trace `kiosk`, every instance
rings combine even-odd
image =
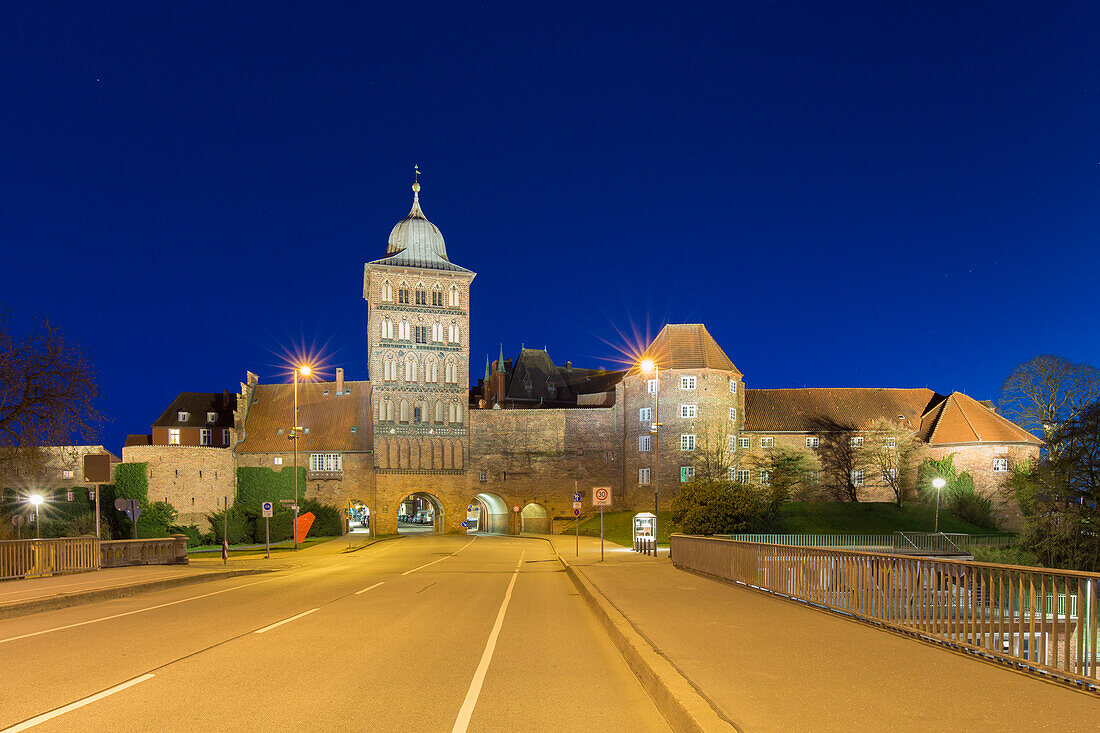
[[[656,555],[656,517],[653,513],[644,512],[633,516],[633,549],[637,552]]]

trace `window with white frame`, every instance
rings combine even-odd
[[[448,343],[459,343],[459,332],[457,324],[453,323],[448,325]]]
[[[459,294],[457,286],[452,285],[449,291],[449,307],[459,307]]]
[[[180,430],[177,428],[170,428],[168,432],[168,443],[171,445],[180,445]]]
[[[231,443],[231,438],[230,429],[222,429],[222,444],[227,446]]]
[[[883,440],[883,444],[885,448],[890,449],[895,449],[897,446],[897,441],[896,437],[885,437]]]
[[[771,481],[771,472],[767,470],[759,470],[759,478],[760,484],[765,486],[770,485]]]
[[[653,394],[657,392],[657,379],[648,379],[647,382],[647,389],[648,393]]]
[[[881,481],[885,484],[891,484],[896,477],[896,469],[892,468],[882,471]]]
[[[1009,463],[1008,458],[1002,457],[994,458],[992,464],[992,470],[995,472],[1007,472],[1009,469]]]
[[[820,438],[816,436],[810,436],[805,439],[806,443],[806,447],[815,449],[820,447]]]
[[[760,448],[769,448],[774,447],[774,437],[767,436],[769,437],[760,437]]]
[[[179,422],[187,422],[190,416],[189,412],[185,411],[179,411],[177,417]]]
[[[218,417],[216,412],[212,411],[208,411],[206,417],[207,423],[211,424],[216,422]]]
[[[402,320],[398,325],[398,338],[402,340],[410,340],[410,323],[406,320]]]
[[[728,437],[728,450],[733,452],[736,448],[736,437],[732,435]]]
[[[730,466],[727,470],[727,479],[730,481],[735,481],[736,477],[736,471],[735,467]]]
[[[693,479],[695,475],[695,470],[694,466],[681,466],[681,482],[685,482],[689,481]]]
[[[392,354],[389,354],[384,357],[383,366],[383,381],[397,381],[397,365],[396,360]]]
[[[864,471],[861,469],[852,469],[850,476],[852,485],[859,487],[864,485]]]
[[[680,389],[685,390],[692,390],[696,389],[696,384],[697,378],[694,376],[682,375],[680,378]]]
[[[651,450],[651,436],[647,435],[643,435],[638,437],[638,448],[639,452],[647,452]]]
[[[62,479],[72,479],[74,476],[74,470],[62,470]]]
[[[638,481],[639,485],[649,485],[651,476],[650,472],[651,468],[640,468],[638,472]]]
[[[742,449],[747,449],[751,448],[751,438],[747,437],[738,437],[738,447]]]
[[[680,404],[680,418],[695,418],[697,415],[697,404]]]
[[[652,417],[653,411],[651,407],[645,407],[639,409],[639,421],[644,423],[652,421]]]
[[[434,342],[444,342],[443,328],[443,324],[437,322],[432,324],[431,331],[432,335],[431,340]]]
[[[736,379],[730,379],[729,385],[730,389],[730,392],[736,394],[738,390],[737,387],[737,383]]]
[[[751,470],[747,469],[738,469],[736,473],[736,479],[738,483],[743,484],[748,484],[751,480]]]
[[[387,281],[388,282],[383,282],[381,290],[381,299],[384,301],[388,301],[392,302],[393,298],[393,289],[391,284]]]
[[[695,440],[696,436],[693,434],[681,434],[681,451],[693,451],[695,448]]]
[[[283,458],[280,456],[275,456],[273,460],[273,464],[276,465],[283,465]]]
[[[380,337],[383,339],[393,339],[393,322],[389,319],[383,319],[380,323]]]
[[[405,361],[405,382],[414,382],[417,378],[417,368],[416,361],[410,357]]]
[[[729,420],[736,422],[737,416],[737,408],[731,407],[729,410]]]
[[[309,461],[309,470],[316,472],[330,472],[342,470],[341,465],[341,454],[337,453],[311,453]]]
[[[864,437],[860,436],[852,436],[850,439],[850,447],[862,447],[864,443]]]

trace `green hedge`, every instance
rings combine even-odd
[[[270,501],[277,504],[280,499],[294,499],[294,468],[284,468],[280,473],[266,467],[239,467],[237,473],[238,481],[236,503],[248,507],[249,511],[260,512],[261,502]],[[300,502],[306,495],[306,468],[299,466],[298,471],[298,497]]]
[[[118,463],[115,468],[115,484],[117,496],[128,499],[137,499],[144,505],[148,499],[147,463]]]

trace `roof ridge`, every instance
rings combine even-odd
[[[980,434],[973,424],[962,405],[956,400],[959,410],[967,424],[979,442],[983,440]],[[948,399],[952,399],[961,392],[955,391]]]

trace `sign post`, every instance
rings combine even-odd
[[[96,537],[101,540],[100,515],[100,484],[111,483],[110,454],[85,454],[83,460],[84,482],[94,484],[95,488],[95,497]]]
[[[575,512],[576,547],[575,552],[575,556],[579,557],[579,513]],[[575,478],[573,499],[574,503],[578,502],[582,499],[577,489],[577,482]]]
[[[604,559],[604,507],[611,506],[612,500],[611,487],[594,487],[592,495],[593,506],[600,506],[601,528],[600,534],[601,540],[601,563]]]
[[[137,540],[137,522],[142,511],[139,500],[120,498],[116,498],[114,503],[116,510],[122,511],[126,513],[132,522],[132,527],[133,539]]]
[[[265,559],[270,559],[270,538],[269,523],[270,519],[273,515],[273,504],[269,501],[262,502],[262,515],[265,520],[265,538],[266,552]]]

